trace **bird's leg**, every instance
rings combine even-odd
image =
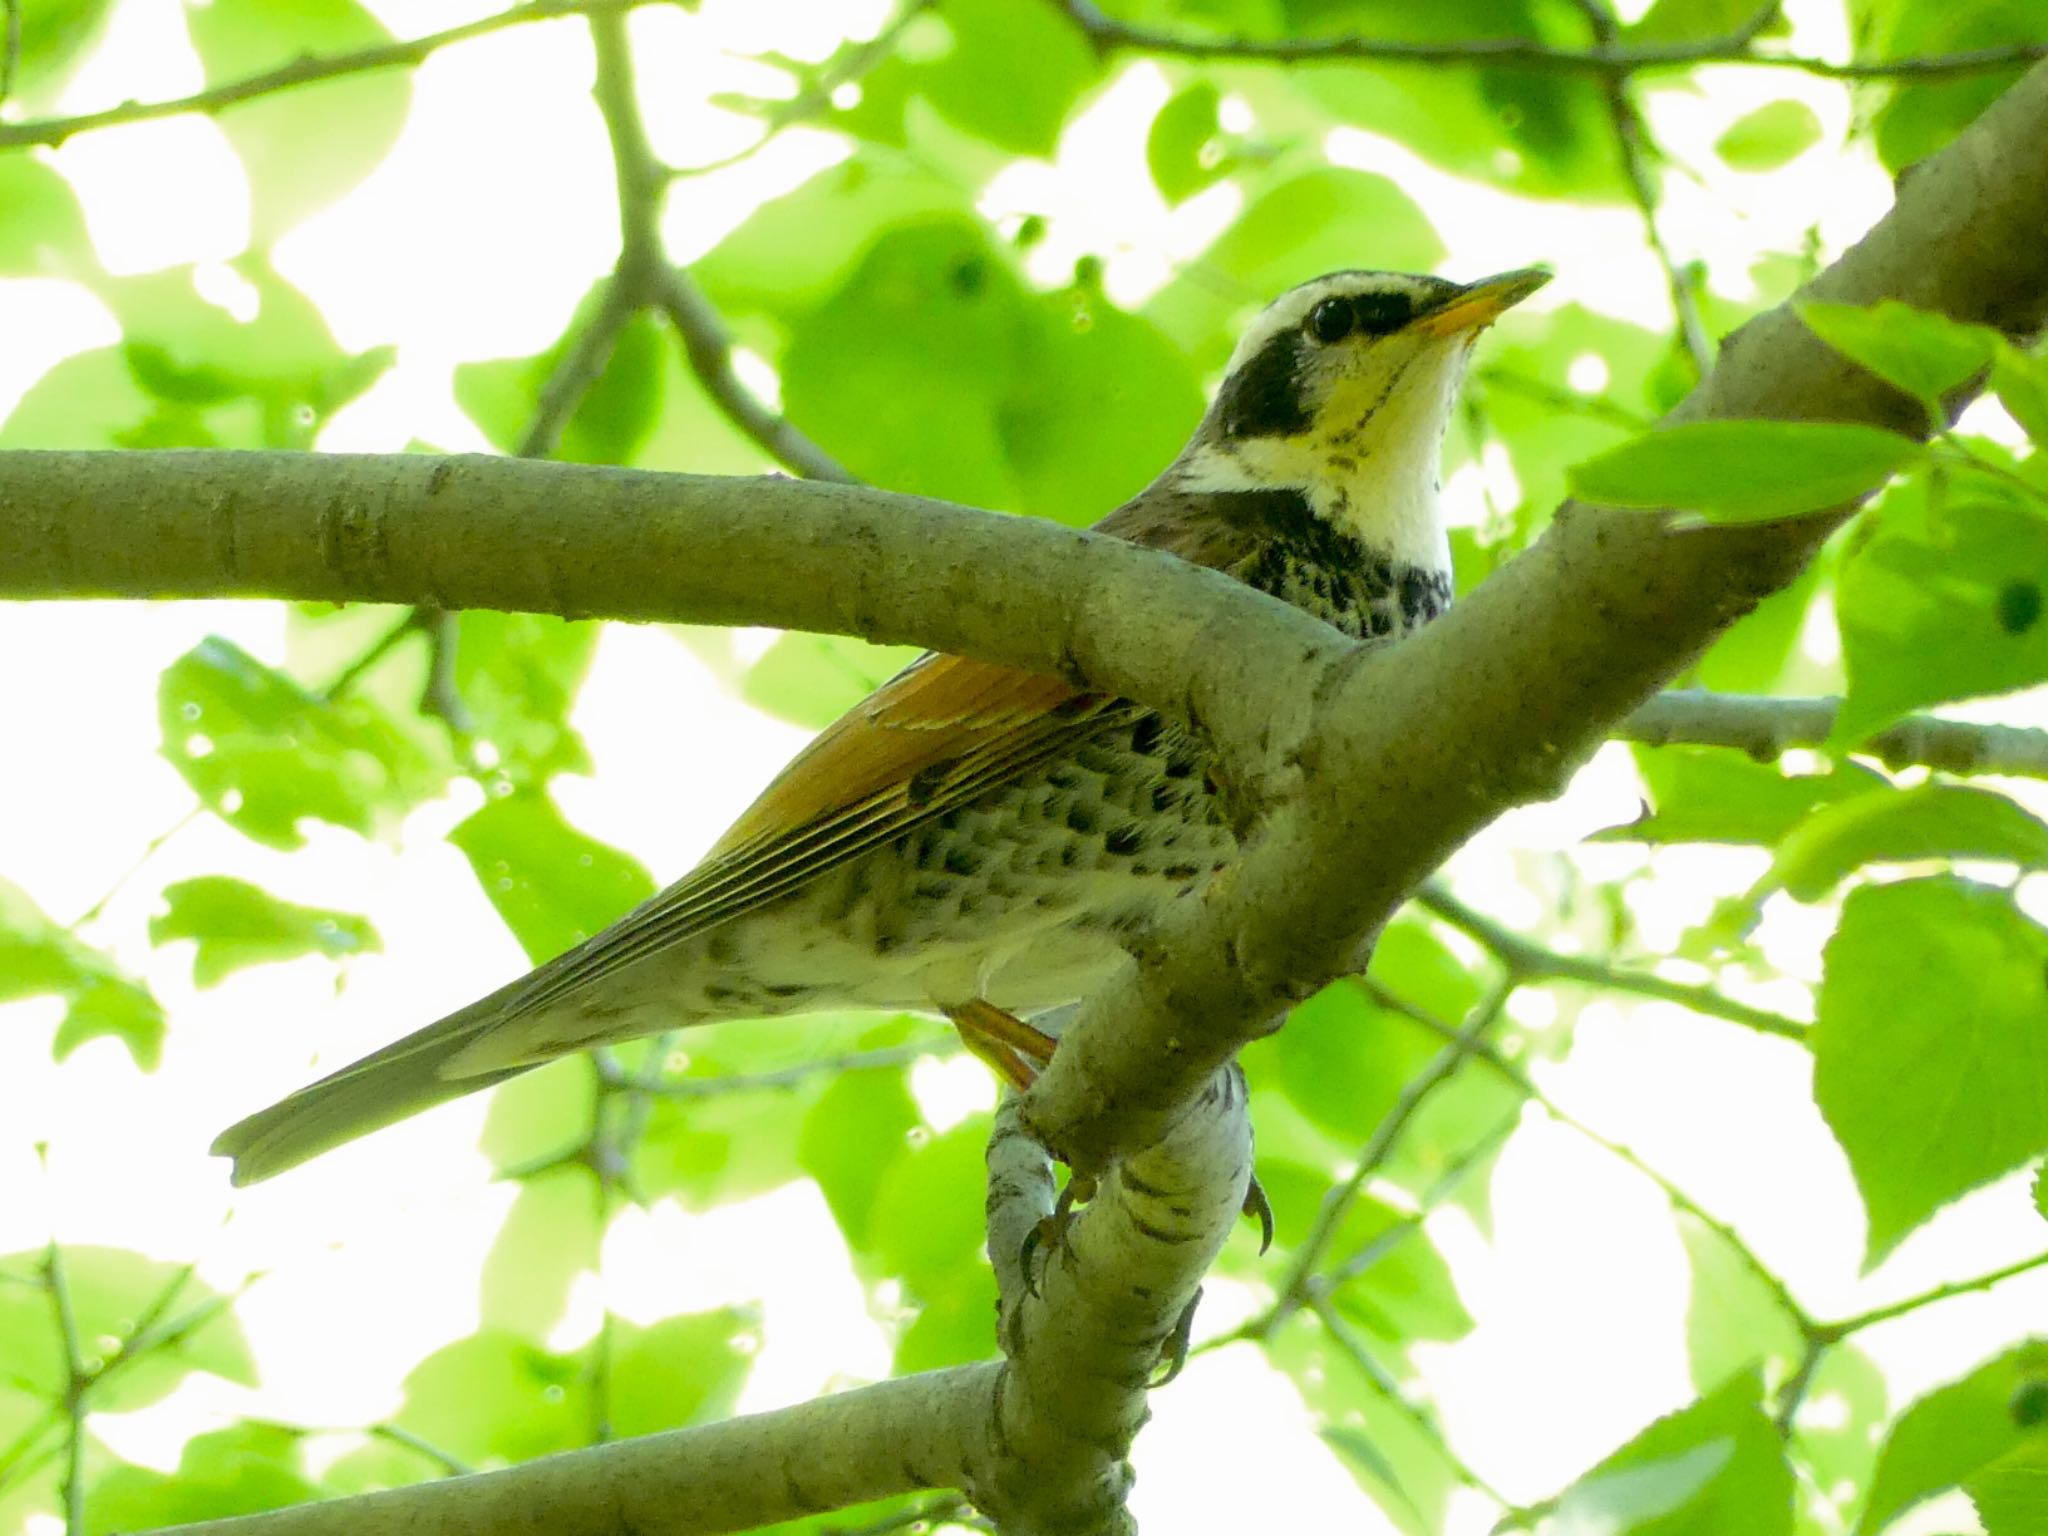
[[[968,1049],[1020,1093],[1028,1089],[1051,1059],[1058,1041],[1007,1011],[979,998],[945,1011]],[[1075,1217],[1075,1208],[1093,1197],[1098,1184],[1094,1176],[1072,1173],[1059,1195],[1054,1212],[1027,1234],[1020,1259],[1031,1290],[1032,1259],[1041,1245],[1058,1254],[1067,1251],[1067,1234]]]
[[[979,998],[945,1010],[967,1048],[1019,1092],[1029,1088],[1051,1059],[1058,1041],[1008,1012]]]

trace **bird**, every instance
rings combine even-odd
[[[267,1179],[347,1141],[567,1054],[691,1024],[855,1007],[937,1011],[1013,1086],[1027,1087],[1056,1045],[1026,1018],[1084,997],[1177,902],[1193,899],[1238,853],[1237,837],[1208,750],[1186,726],[1149,708],[1057,679],[945,653],[926,653],[815,737],[685,876],[603,930],[502,988],[239,1121],[212,1144],[239,1186]],[[1292,288],[1265,307],[1244,330],[1211,403],[1184,448],[1146,488],[1095,524],[1095,530],[1211,567],[1306,610],[1361,642],[1394,642],[1442,612],[1452,600],[1452,571],[1440,493],[1441,444],[1474,341],[1491,322],[1550,278],[1533,266],[1466,283],[1397,271],[1337,271]]]

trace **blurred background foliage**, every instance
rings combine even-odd
[[[1391,927],[1367,975],[1334,983],[1246,1056],[1277,1243],[1225,1252],[1184,1392],[1199,1395],[1209,1357],[1257,1355],[1318,1439],[1304,1450],[1212,1403],[1213,1427],[1249,1469],[1304,1453],[1343,1477],[1261,1491],[1271,1518],[1430,1534],[1517,1524],[1621,1532],[2044,1531],[2048,1356],[2015,1319],[2048,1298],[2039,1157],[2048,1146],[2048,804],[2038,784],[1883,766],[1848,749],[1912,710],[1961,702],[1964,719],[2040,722],[2048,520],[2048,372],[1985,339],[1886,315],[1838,320],[1827,339],[1910,389],[1991,368],[1997,397],[1898,477],[1806,577],[1731,629],[1687,681],[1727,692],[1847,695],[1832,746],[1749,757],[1712,747],[1610,748],[1558,810],[1509,818]],[[1245,317],[1283,286],[1340,266],[1484,272],[1555,256],[1561,297],[1511,316],[1482,350],[1445,458],[1464,587],[1539,536],[1575,465],[1629,441],[1688,391],[1717,338],[1789,292],[1883,208],[1884,178],[1941,147],[2048,47],[2048,12],[2030,0],[1653,0],[1402,0],[942,0],[806,21],[800,54],[707,4],[626,7],[548,22],[439,8],[476,34],[542,28],[587,80],[594,26],[604,128],[631,154],[635,102],[695,94],[740,146],[625,176],[625,257],[568,306],[558,339],[525,355],[456,358],[439,385],[480,443],[581,461],[722,474],[833,467],[881,486],[1084,525],[1144,484],[1185,439]],[[994,1287],[979,1245],[988,1090],[925,1071],[956,1045],[925,1018],[829,1016],[766,1029],[723,1025],[531,1074],[497,1091],[480,1134],[488,1174],[512,1188],[474,1279],[474,1316],[413,1362],[375,1423],[272,1415],[241,1320],[289,1251],[226,1267],[205,1230],[128,1249],[68,1237],[124,1218],[66,1209],[63,1148],[123,1128],[66,1123],[45,1139],[52,1238],[0,1259],[0,1529],[128,1530],[345,1494],[725,1415],[773,1330],[748,1301],[575,1328],[618,1224],[639,1208],[705,1213],[809,1181],[835,1223],[888,1367],[904,1372],[991,1355]],[[601,626],[521,615],[292,608],[271,654],[212,635],[161,667],[160,748],[189,808],[83,911],[0,879],[0,1029],[33,1039],[42,1074],[152,1072],[220,1022],[166,1008],[167,974],[231,999],[252,968],[288,963],[304,998],[363,980],[400,936],[306,880],[243,878],[270,862],[175,875],[158,851],[209,819],[293,859],[446,839],[529,960],[599,929],[656,885],[641,856],[578,829],[565,788],[598,771],[578,720]],[[0,448],[325,448],[405,359],[405,333],[350,343],[281,268],[280,243],[404,156],[417,60],[375,69],[400,7],[228,0],[168,7],[247,189],[244,249],[137,272],[106,261],[57,146],[167,114],[80,93],[85,63],[148,21],[149,0],[27,0],[10,8],[0,149],[0,278],[81,286],[119,331],[28,380],[0,426]],[[1664,1371],[1624,1402],[1607,1393],[1639,1344],[1545,1319],[1507,1255],[1544,1249],[1598,1309],[1615,1221],[1654,1224],[1680,1266]],[[814,730],[909,657],[842,638],[674,633],[673,639],[745,706]],[[715,237],[663,227],[691,259],[650,285],[632,222],[708,177],[739,191]],[[1114,241],[1073,210],[1107,158],[1142,168],[1150,221]],[[107,1426],[163,1403],[199,1375],[227,1385],[177,1422],[174,1462],[121,1451]],[[972,1516],[930,1498],[802,1527],[873,1531]],[[159,1155],[194,1189],[220,1185],[196,1122]],[[233,1025],[299,1033],[279,1061],[325,1053],[317,1011]],[[792,179],[759,147],[799,134],[830,151]],[[371,1329],[342,1292],[292,1328]],[[751,59],[737,87],[690,65],[691,49]],[[383,447],[448,448],[445,411]],[[226,1095],[248,1108],[304,1075],[284,1070]],[[34,820],[95,814],[88,783]],[[1168,1488],[1193,1467],[1140,1462]]]

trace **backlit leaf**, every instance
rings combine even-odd
[[[1790,162],[1818,142],[1822,134],[1821,123],[1810,107],[1800,100],[1782,99],[1761,105],[1729,126],[1714,143],[1715,152],[1732,168],[1748,172],[1768,172]]]
[[[1739,1530],[1747,1536],[1786,1536],[1793,1528],[1793,1475],[1774,1425],[1761,1408],[1757,1375],[1745,1372],[1686,1408],[1660,1419],[1565,1490],[1554,1511],[1560,1527],[1619,1536],[1722,1536]]]
[[[1658,429],[1576,466],[1568,477],[1574,496],[1613,506],[1691,510],[1718,522],[1764,521],[1839,506],[1872,491],[1923,451],[1913,440],[1873,427],[1840,423],[1717,420],[1692,422]]]
[[[1828,944],[1812,1039],[1817,1103],[1846,1152],[1869,1214],[1868,1264],[1875,1266],[1911,1230],[1959,1195],[2017,1167],[2048,1148],[2048,980],[2048,933],[2024,916],[2006,891],[1942,877],[1858,888],[1846,899],[1839,928]]]
[[[525,792],[498,796],[449,832],[448,838],[466,855],[486,895],[536,965],[593,935],[655,892],[652,879],[636,859],[571,827],[545,793]]]
[[[1870,372],[1926,403],[1933,419],[1940,420],[1941,398],[1989,365],[2001,338],[1991,327],[1964,324],[1890,299],[1868,307],[1807,301],[1795,305],[1802,321],[1828,344]]]
[[[150,919],[150,942],[163,944],[185,939],[196,941],[193,959],[194,981],[200,987],[212,986],[237,969],[318,952],[333,959],[382,948],[378,935],[367,919],[355,914],[295,905],[247,883],[230,877],[211,876],[176,882],[162,891],[167,910]]]
[[[226,107],[216,118],[241,159],[250,181],[257,243],[267,245],[309,213],[347,193],[384,159],[402,130],[411,100],[411,72],[392,68],[304,86]],[[348,53],[390,42],[392,34],[367,10],[350,0],[297,0],[283,7],[260,0],[189,0],[185,7],[188,28],[210,85],[229,83],[307,56]]]
[[[1780,843],[1770,878],[1800,901],[1819,901],[1850,873],[1864,865],[1934,859],[1977,858],[2011,862],[2023,869],[2048,867],[2048,826],[2005,795],[1965,786],[1931,783],[1820,806],[1789,832]]]
[[[52,1055],[60,1061],[85,1042],[106,1035],[120,1040],[138,1067],[153,1071],[160,1059],[166,1020],[161,1007],[142,982],[127,975],[111,959],[47,918],[23,890],[0,878],[0,1003],[35,996],[56,996],[62,1000],[66,1011],[55,1038]]]
[[[1913,1505],[1964,1482],[2021,1444],[2026,1431],[2014,1422],[2008,1408],[2013,1393],[2021,1382],[2040,1372],[2045,1360],[2042,1346],[2031,1343],[2005,1353],[1962,1378],[1926,1394],[1905,1409],[1887,1434],[1855,1531],[1857,1536],[1872,1536]]]

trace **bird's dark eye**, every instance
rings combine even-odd
[[[1350,300],[1342,298],[1328,298],[1316,304],[1309,314],[1307,328],[1318,342],[1330,344],[1340,340],[1353,330],[1354,314]]]

